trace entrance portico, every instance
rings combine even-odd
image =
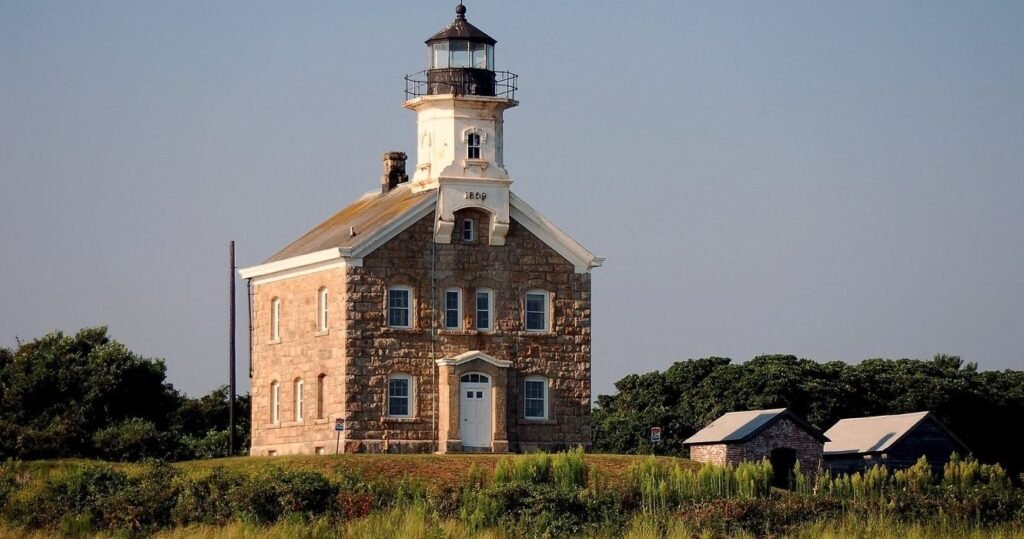
[[[474,349],[454,357],[436,360],[439,369],[438,400],[438,453],[469,451],[507,452],[509,448],[507,428],[507,371],[513,362],[499,359]]]

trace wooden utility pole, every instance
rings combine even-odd
[[[229,456],[235,455],[236,449],[236,442],[235,437],[236,431],[235,418],[236,396],[235,361],[236,351],[235,334],[235,243],[232,239],[229,244],[229,363]]]

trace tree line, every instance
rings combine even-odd
[[[136,460],[144,458],[179,460],[228,456],[228,388],[221,387],[200,398],[189,398],[166,381],[166,364],[161,360],[142,357],[108,336],[107,327],[85,328],[73,336],[57,331],[13,348],[0,348],[0,460],[78,457],[112,460]],[[247,395],[238,398],[236,414],[238,454],[246,454],[249,443],[249,399]]]
[[[763,355],[737,365],[727,358],[714,357],[675,362],[667,370],[626,376],[615,384],[617,394],[598,396],[592,420],[594,448],[599,451],[619,453],[644,453],[652,450],[648,437],[650,426],[662,426],[663,440],[657,452],[684,456],[683,441],[721,415],[733,411],[787,407],[823,431],[843,418],[931,411],[984,462],[1000,462],[1015,475],[1024,472],[1024,455],[1013,442],[1024,411],[1024,371],[979,371],[975,363],[967,363],[957,356],[937,355],[931,360],[897,359],[867,359],[856,365],[838,361],[822,363],[789,355]]]

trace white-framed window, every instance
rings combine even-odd
[[[458,329],[462,327],[462,296],[461,289],[457,288],[450,288],[445,290],[444,319],[444,325],[446,329]]]
[[[546,378],[539,376],[528,376],[524,382],[524,417],[527,419],[547,419],[547,409],[548,386]]]
[[[388,326],[396,328],[412,328],[412,288],[405,286],[393,286],[388,289],[387,305],[388,311]]]
[[[317,326],[319,331],[323,332],[328,329],[328,290],[325,286],[318,290],[318,307]]]
[[[316,419],[325,419],[324,410],[325,384],[326,374],[320,373],[317,379],[317,396]]]
[[[392,374],[388,380],[388,389],[387,412],[389,417],[405,418],[412,417],[412,409],[413,405],[412,394],[413,386],[412,377],[407,374]]]
[[[274,341],[280,340],[281,302],[280,298],[274,297],[271,301],[271,333],[270,338]]]
[[[295,421],[303,421],[303,394],[304,384],[303,379],[299,378],[294,381],[294,415]]]
[[[542,290],[528,290],[525,296],[525,323],[527,331],[533,331],[544,332],[549,331],[550,294],[546,291]]]
[[[463,242],[472,242],[476,240],[476,232],[475,219],[467,218],[462,221],[462,236]]]
[[[270,390],[270,400],[271,422],[277,425],[280,421],[280,383],[276,380],[271,383]]]
[[[480,159],[481,151],[481,138],[479,133],[467,133],[467,157],[470,159]]]
[[[488,289],[478,289],[476,292],[475,311],[476,329],[479,331],[492,331],[493,327],[493,292]]]

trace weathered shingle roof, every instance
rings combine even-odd
[[[384,194],[368,193],[326,220],[269,258],[264,263],[274,262],[331,248],[350,249],[371,238],[377,233],[422,203],[426,204],[436,196],[436,190],[413,192],[407,183],[399,186]]]
[[[904,414],[842,419],[830,428],[825,434],[831,440],[825,444],[824,450],[825,454],[852,453],[868,453],[885,451],[928,416],[929,411]]]
[[[747,441],[782,418],[786,416],[805,429],[813,436],[824,441],[824,437],[821,432],[785,408],[756,410],[726,413],[698,432],[683,442],[688,445],[719,443],[735,443]]]

